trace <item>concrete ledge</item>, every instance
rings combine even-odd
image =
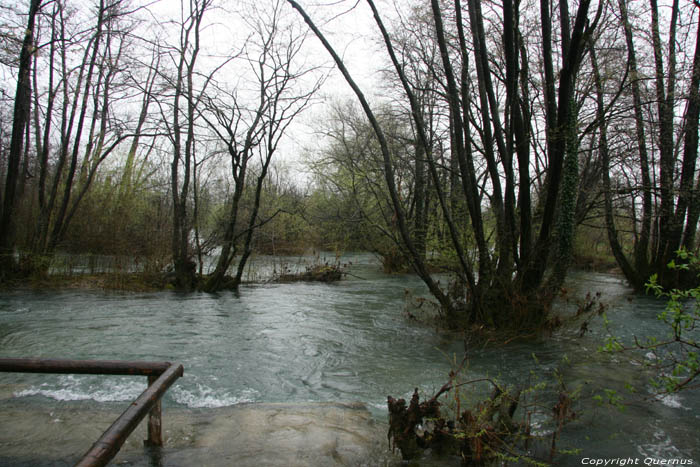
[[[371,466],[394,465],[400,463],[400,456],[392,454],[388,444],[386,423],[375,420],[363,403],[271,403],[267,404],[249,404],[213,409],[181,409],[169,407],[164,412],[164,448],[152,449],[143,446],[144,422],[137,428],[114,460],[113,465],[160,466],[299,466],[366,465]],[[108,425],[119,410],[120,403],[103,404],[87,402],[33,401],[29,398],[0,399],[0,465],[72,465]]]

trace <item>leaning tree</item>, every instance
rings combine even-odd
[[[382,126],[365,96],[328,40],[302,7],[293,0],[288,0],[323,43],[358,99],[376,135],[382,153],[384,178],[394,211],[400,241],[417,274],[423,279],[450,323],[476,323],[502,328],[534,329],[545,324],[554,292],[563,283],[572,251],[579,178],[579,108],[577,79],[604,7],[601,2],[593,13],[590,0],[576,2],[573,16],[566,1],[558,3],[558,12],[549,0],[540,1],[539,18],[519,3],[505,0],[486,14],[478,0],[468,0],[466,8],[457,0],[451,9],[434,0],[429,3],[435,41],[440,51],[439,74],[446,84],[442,96],[449,110],[449,144],[468,219],[457,217],[442,186],[427,121],[418,99],[419,91],[396,52],[395,42],[373,0],[367,0],[414,121],[414,125],[458,265],[456,285],[445,291],[430,274],[406,219],[395,178],[394,160]],[[474,242],[466,243],[461,231],[467,222]],[[545,131],[537,131],[541,123]]]

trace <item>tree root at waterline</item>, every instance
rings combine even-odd
[[[398,448],[404,460],[416,459],[428,450],[439,456],[458,456],[463,465],[475,466],[490,465],[496,461],[528,461],[533,464],[548,465],[532,458],[533,444],[539,439],[539,447],[544,449],[541,457],[548,458],[547,462],[552,462],[556,451],[556,442],[564,424],[575,418],[570,399],[566,392],[562,392],[551,416],[556,427],[551,435],[551,446],[542,445],[544,440],[532,433],[529,412],[522,422],[514,420],[515,412],[521,404],[521,390],[510,391],[489,380],[495,388],[489,398],[466,410],[458,410],[455,419],[449,419],[441,413],[438,397],[461,384],[453,384],[453,372],[451,378],[433,397],[421,402],[416,388],[408,405],[405,400],[388,397],[389,422],[388,438],[394,449]]]
[[[389,429],[388,436],[394,447],[399,449],[404,459],[412,459],[418,457],[423,450],[430,449],[437,454],[460,456],[466,465],[483,465],[494,459],[508,441],[517,435],[525,432],[525,428],[512,419],[518,405],[519,393],[511,395],[497,386],[490,399],[478,404],[474,410],[464,410],[456,421],[446,419],[441,413],[438,397],[451,389],[451,383],[447,383],[436,395],[424,402],[419,401],[418,389],[416,389],[407,407],[405,400],[388,397],[389,419]]]

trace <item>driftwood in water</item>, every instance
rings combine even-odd
[[[410,402],[407,408],[405,399],[395,399],[388,395],[389,424],[388,439],[393,442],[393,447],[398,448],[404,459],[411,459],[417,457],[420,452],[430,444],[430,440],[418,433],[426,419],[440,419],[439,403],[435,397],[420,404],[418,392],[416,387]]]
[[[440,412],[439,396],[451,389],[452,385],[448,383],[431,399],[421,402],[416,388],[408,407],[405,400],[388,397],[389,421],[389,429],[388,436],[394,447],[399,449],[404,459],[415,459],[427,448],[439,454],[459,456],[466,465],[482,465],[488,463],[510,438],[524,431],[524,426],[513,421],[513,417],[518,405],[520,392],[511,395],[497,387],[490,399],[477,404],[474,410],[464,410],[457,420],[447,420]]]
[[[295,282],[299,281],[318,282],[335,282],[341,280],[344,274],[344,273],[341,267],[336,265],[320,265],[307,268],[305,271],[297,273],[283,273],[278,276],[276,280],[278,282]]]

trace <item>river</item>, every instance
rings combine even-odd
[[[386,420],[386,395],[409,397],[416,386],[427,396],[438,390],[466,350],[463,337],[439,332],[403,316],[408,297],[427,296],[424,285],[413,275],[384,275],[372,255],[361,254],[342,257],[352,274],[338,284],[313,283],[266,284],[241,287],[240,293],[225,292],[217,294],[164,292],[136,293],[76,290],[52,291],[17,290],[0,292],[0,356],[87,359],[162,360],[183,362],[185,374],[164,397],[164,412],[216,417],[217,412],[251,404],[298,404],[363,402],[380,428]],[[697,435],[700,424],[700,396],[690,392],[653,402],[634,402],[622,412],[596,403],[589,397],[607,388],[620,389],[628,382],[648,392],[647,374],[624,356],[606,356],[597,351],[605,334],[601,318],[589,324],[590,332],[579,338],[578,326],[566,327],[541,340],[482,348],[467,343],[469,362],[465,379],[494,378],[506,384],[533,384],[560,374],[569,389],[581,388],[582,397],[575,405],[579,418],[566,428],[558,445],[582,451],[559,459],[558,464],[581,465],[581,458],[638,458],[700,460],[700,442]],[[28,450],[39,440],[51,443],[50,430],[39,427],[31,439],[15,439],[8,432],[9,417],[62,403],[97,413],[105,407],[118,413],[119,402],[134,400],[145,387],[145,378],[59,375],[0,374],[0,413],[0,430],[7,431],[0,439],[0,464],[4,448],[26,445]],[[600,291],[614,331],[626,339],[658,333],[661,328],[655,316],[664,307],[661,301],[633,294],[618,275],[572,272],[568,286],[571,298]],[[486,397],[489,388],[476,384],[462,391],[468,401]],[[536,397],[544,404],[554,405],[555,391],[546,389]],[[562,315],[570,314],[577,300],[558,304]],[[542,433],[550,429],[543,421]]]

